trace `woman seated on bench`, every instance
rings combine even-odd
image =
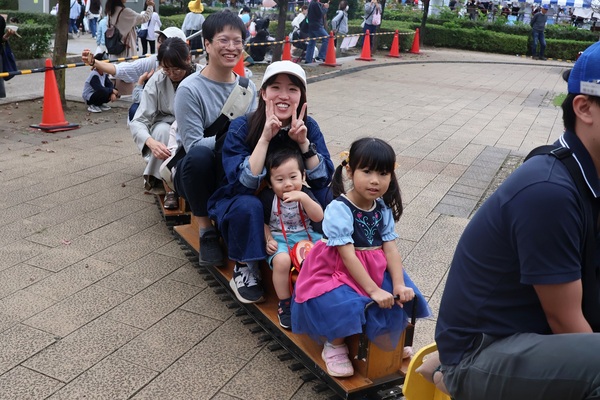
[[[209,200],[209,216],[216,222],[228,248],[228,257],[236,263],[230,284],[239,301],[246,303],[252,303],[264,300],[258,263],[267,257],[264,230],[263,208],[260,199],[254,194],[262,188],[266,176],[265,161],[267,155],[284,146],[297,146],[304,162],[307,182],[320,204],[324,207],[331,197],[328,189],[334,169],[323,135],[317,123],[307,115],[306,94],[307,86],[305,72],[300,66],[290,61],[280,61],[273,63],[266,69],[259,94],[258,109],[252,114],[235,119],[230,126],[223,147],[222,158],[227,184],[216,191]],[[267,106],[272,112],[267,115]]]
[[[147,163],[146,167],[143,173],[144,185],[147,190],[162,186],[159,170],[161,163],[169,157],[171,153],[167,146],[171,124],[175,121],[173,105],[176,89],[181,81],[195,71],[200,69],[200,65],[192,64],[188,45],[178,37],[173,37],[165,40],[159,47],[157,59],[161,68],[157,73],[150,73],[146,79],[150,77],[142,92],[140,104],[129,126],[133,138]],[[178,209],[178,199],[172,189],[165,186],[166,193],[165,200],[165,209]]]

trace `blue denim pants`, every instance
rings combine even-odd
[[[543,58],[545,53],[546,43],[544,35],[544,31],[539,31],[533,30],[532,33],[533,38],[532,49],[532,56],[534,57],[538,56],[536,51],[538,43],[538,41],[540,45],[540,49],[539,56],[541,58]]]
[[[316,40],[310,40],[308,43],[306,53],[306,63],[311,63],[313,59],[314,51],[316,44]],[[318,57],[323,60],[325,60],[329,37],[322,39],[322,43],[318,53]],[[312,30],[309,33],[310,37],[313,38],[327,36],[329,35],[326,30],[322,27],[318,28],[320,29]]]

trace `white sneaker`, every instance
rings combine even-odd
[[[112,109],[111,108],[110,106],[106,104],[103,104],[98,107],[103,111],[107,111]]]
[[[93,105],[91,105],[86,109],[90,112],[94,113],[98,113],[102,112],[102,110],[99,106]]]

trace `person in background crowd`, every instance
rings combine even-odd
[[[125,7],[126,0],[107,0],[105,5],[107,18],[109,18],[108,25],[114,25],[118,29],[123,37],[124,42],[126,46],[125,50],[119,54],[110,54],[111,58],[129,58],[137,55],[137,35],[135,27],[143,23],[149,21],[154,11],[154,0],[146,0],[147,7],[145,11],[139,13],[129,8]]]
[[[342,0],[339,4],[339,8],[336,12],[336,14],[331,23],[331,27],[333,30],[335,35],[346,35],[348,32],[348,13],[349,7],[346,0]],[[342,41],[341,37],[335,39],[336,50],[336,54],[339,55],[340,53],[340,48]]]
[[[181,29],[187,37],[189,37],[196,33],[201,31],[205,18],[202,14],[204,7],[201,0],[193,0],[188,3],[188,9],[190,10],[185,17]],[[197,35],[189,41],[191,51],[192,50],[203,49],[202,39],[202,35]],[[198,61],[200,54],[193,54],[193,60]]]
[[[547,3],[542,6],[541,12],[536,13],[533,17],[530,23],[532,30],[532,59],[547,60],[545,56],[546,43],[544,35],[544,32],[547,20],[547,14],[549,7]],[[538,42],[540,47],[539,54],[536,52],[537,48]]]
[[[81,12],[80,7],[78,0],[71,0],[70,4],[69,19],[69,28],[68,32],[71,34],[77,35],[77,38],[80,34],[77,25],[77,21]]]
[[[382,11],[381,6],[378,0],[373,0],[365,2],[364,11],[364,19],[365,21],[363,29],[363,33],[365,34],[368,29],[370,33],[372,35],[376,33],[378,25],[381,23],[381,13]],[[372,36],[370,42],[372,49],[374,44],[373,36]],[[375,23],[375,22],[379,19],[379,23]],[[364,36],[360,38],[363,40]]]
[[[115,101],[119,96],[118,90],[114,88],[113,84],[109,78],[109,76],[98,70],[92,69],[84,84],[82,96],[88,106],[87,111],[94,113],[98,113],[112,109],[107,103]],[[92,67],[102,59],[102,55],[98,54],[94,58],[91,65]]]
[[[145,29],[146,31],[144,37],[140,37],[142,48],[142,54],[152,54],[156,53],[155,43],[156,45],[156,35],[155,31],[159,30],[162,25],[160,18],[157,12],[153,12],[151,17],[149,21],[141,25],[141,30]],[[145,4],[144,8],[147,8],[147,4]],[[150,51],[149,53],[148,52],[148,46]]]
[[[86,15],[88,19],[89,28],[92,38],[97,38],[97,24],[102,13],[102,5],[101,0],[88,0],[86,4]]]
[[[4,47],[8,40],[15,32],[14,30],[6,28],[6,21],[3,15],[0,15],[0,34],[3,34],[0,37],[0,71],[3,71],[3,67],[6,60],[3,59],[4,53]],[[4,79],[0,79],[0,98],[6,98],[6,92],[4,83]]]
[[[323,37],[321,46],[315,61],[324,61],[328,44],[328,35],[329,35],[324,26],[325,20],[324,18],[329,7],[329,0],[322,0],[322,3],[318,0],[312,0],[309,5],[307,15],[309,27],[309,36],[312,38]],[[316,40],[309,40],[306,52],[305,63],[309,64],[313,62],[314,50],[316,46]]]
[[[77,19],[77,25],[80,30],[81,34],[85,34],[86,33],[86,29],[85,22],[86,18],[85,14],[86,14],[85,8],[86,6],[83,0],[77,0],[78,4],[79,4],[80,14],[78,18]]]

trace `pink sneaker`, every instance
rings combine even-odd
[[[328,374],[333,377],[348,377],[354,375],[354,370],[351,362],[348,356],[349,351],[345,344],[334,347],[330,342],[326,342],[322,354],[322,358],[326,364]]]

